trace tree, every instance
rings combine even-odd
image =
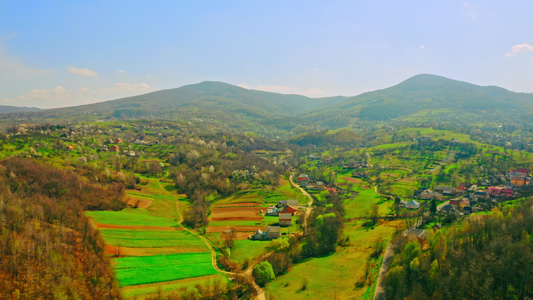
[[[262,287],[264,286],[275,278],[275,274],[272,265],[267,261],[263,261],[255,266],[253,271],[253,275],[257,284]]]
[[[437,210],[436,200],[434,198],[431,200],[430,207],[430,211],[432,216],[436,214]]]

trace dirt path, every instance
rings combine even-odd
[[[385,299],[384,288],[383,283],[383,279],[386,273],[387,273],[391,263],[394,255],[394,251],[392,249],[392,245],[390,242],[386,249],[378,277],[374,296],[373,300],[378,300]]]
[[[380,194],[378,191],[378,185],[374,186],[374,189],[375,193],[379,195],[380,196],[386,197],[391,199],[394,200],[394,197],[390,195]]]
[[[176,208],[179,219],[178,224],[185,230],[201,239],[211,252],[211,256],[212,264],[213,268],[219,272],[227,275],[238,276],[240,275],[243,276],[251,281],[252,285],[256,291],[256,299],[261,300],[265,300],[265,295],[264,290],[255,283],[252,276],[253,268],[257,263],[259,261],[269,256],[272,252],[266,254],[252,264],[245,270],[239,273],[237,272],[230,272],[220,269],[217,264],[216,252],[209,241],[205,237],[190,229],[189,229],[182,225],[183,219],[179,206],[179,199],[176,198]],[[164,189],[159,181],[160,188]]]
[[[307,208],[305,214],[303,226],[305,228],[307,228],[307,220],[313,208],[312,207],[314,200],[314,198],[306,191],[298,185],[296,185],[293,181],[293,174],[291,174],[289,178],[291,185],[295,187],[300,190],[303,195],[307,196],[310,200],[307,206]]]

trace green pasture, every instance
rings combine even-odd
[[[135,226],[154,226],[173,227],[178,226],[178,222],[174,220],[166,218],[150,215],[150,211],[142,209],[127,208],[121,211],[86,211],[85,214],[88,217],[93,218],[96,223],[103,224]],[[177,218],[177,216],[174,212],[174,217]]]
[[[345,218],[349,219],[354,218],[363,217],[370,214],[371,211],[374,204],[378,204],[378,214],[381,216],[387,215],[389,211],[389,203],[391,202],[375,193],[374,189],[367,189],[358,188],[354,189],[360,193],[356,197],[344,200],[344,206],[346,211]]]
[[[151,283],[162,282],[216,274],[217,272],[212,265],[210,253],[188,253],[184,254],[162,255],[139,257],[127,257],[114,259],[116,276],[121,286],[127,286]]]
[[[269,241],[240,240],[235,240],[235,246],[231,253],[230,260],[237,263],[242,264],[246,260],[251,260],[256,257],[260,256],[262,253],[266,252],[265,249],[270,245]]]
[[[217,281],[224,286],[229,282],[226,276],[219,274],[209,275],[203,277],[192,278],[181,281],[171,283],[167,283],[155,286],[132,286],[123,288],[122,292],[125,298],[136,298],[142,296],[148,296],[151,294],[155,294],[160,291],[165,292],[171,292],[180,290],[185,289],[192,289],[199,285],[208,287],[213,285]]]
[[[202,240],[185,230],[169,230],[165,231],[143,230],[117,230],[101,229],[100,231],[107,245],[118,245],[127,247],[153,248],[186,246],[191,247],[199,247],[205,252],[209,251]]]

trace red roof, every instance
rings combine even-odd
[[[463,191],[467,189],[465,186],[460,186],[455,189],[457,190],[463,190]]]
[[[330,192],[337,193],[337,192],[336,188],[326,188],[326,190]]]
[[[503,189],[501,192],[503,193],[512,195],[514,191],[510,189]]]
[[[451,205],[458,205],[460,201],[458,200],[450,200],[449,203]]]

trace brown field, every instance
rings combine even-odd
[[[252,221],[262,221],[263,217],[260,215],[260,211],[267,209],[264,207],[220,207],[216,208],[213,208],[211,215],[209,219],[211,221]]]
[[[136,229],[157,230],[183,230],[183,228],[179,227],[172,227],[152,226],[146,226],[126,225],[121,225],[105,224],[101,224],[97,223],[96,226],[99,228],[121,229]]]
[[[152,200],[141,199],[139,198],[128,197],[126,198],[125,198],[124,202],[130,206],[140,208],[147,208],[151,205],[152,201]]]
[[[253,232],[257,231],[257,229],[265,230],[267,226],[211,226],[206,228],[206,232],[210,233],[217,232],[215,233],[222,232],[225,230],[230,230],[232,227],[235,228],[236,232]]]
[[[221,204],[217,204],[213,205],[213,208],[230,207],[239,207],[260,206],[261,204],[262,203],[254,202],[242,202],[238,203],[233,203]]]
[[[107,252],[111,255],[117,255],[118,251],[120,251],[120,256],[143,256],[164,255],[184,253],[200,253],[207,252],[207,249],[200,247],[185,246],[181,247],[175,247],[153,248],[139,248],[125,247],[121,247],[110,245],[106,245]]]
[[[361,184],[365,182],[357,178],[349,177],[341,177],[340,179],[344,180],[349,183],[354,183]]]

